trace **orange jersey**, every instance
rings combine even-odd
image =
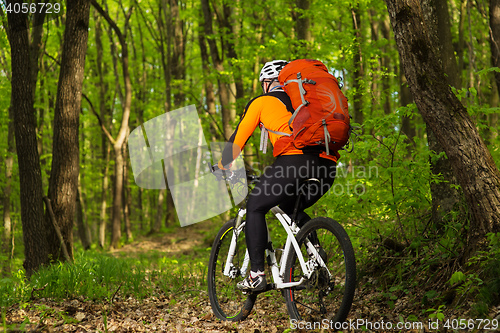
[[[293,133],[291,132],[288,122],[292,116],[293,110],[289,97],[284,91],[278,90],[260,96],[255,98],[248,103],[242,116],[234,132],[229,140],[230,145],[227,145],[223,153],[222,159],[219,163],[219,167],[223,168],[228,166],[237,158],[255,129],[261,124],[267,129],[270,130],[269,135],[269,139],[274,147],[277,140],[284,136],[271,131],[289,134]],[[279,154],[281,155],[293,155],[304,154],[304,151],[296,148],[292,145]],[[338,155],[327,155],[323,151],[319,156],[337,161]]]

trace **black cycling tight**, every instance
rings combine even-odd
[[[251,271],[264,271],[264,256],[268,237],[265,216],[270,209],[277,205],[286,213],[291,216],[296,201],[298,188],[301,181],[310,178],[316,178],[320,180],[320,184],[310,189],[306,198],[302,201],[297,218],[300,226],[311,219],[303,210],[313,205],[329,190],[334,181],[336,170],[336,162],[315,155],[302,154],[304,155],[291,155],[279,156],[272,165],[266,168],[258,183],[250,194],[247,202],[246,240],[251,262]]]

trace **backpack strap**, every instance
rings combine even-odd
[[[285,106],[288,111],[293,114],[294,110],[291,101],[289,97],[283,89],[282,91],[282,86],[279,86],[280,89],[277,89],[269,92],[263,95],[277,97]],[[261,133],[260,150],[265,154],[267,150],[267,144],[269,136],[269,132],[279,135],[290,137],[292,134],[276,131],[271,130],[266,128],[261,122],[260,125],[261,129]]]
[[[269,136],[269,132],[271,132],[278,135],[287,136],[291,136],[291,134],[277,131],[275,131],[268,129],[261,123],[262,127],[261,126],[261,131],[260,150],[265,154],[267,151],[267,144]]]
[[[326,154],[329,155],[330,155],[329,146],[330,140],[331,142],[331,137],[327,128],[326,121],[325,119],[322,119],[322,124],[324,129],[325,141]]]
[[[302,103],[302,104],[297,107],[293,113],[288,123],[290,127],[292,125],[291,124],[297,115],[300,110],[303,106],[307,106],[310,102],[305,99],[306,90],[304,89],[303,85],[304,83],[308,84],[312,84],[314,85],[317,83],[313,80],[309,79],[302,79],[302,75],[299,71],[296,76],[297,76],[297,79],[288,80],[284,83],[283,87],[291,83],[297,83],[299,90]]]

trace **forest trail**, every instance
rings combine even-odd
[[[192,300],[180,293],[165,294],[160,297],[152,296],[143,300],[122,297],[118,292],[112,302],[106,301],[96,302],[80,299],[57,301],[46,299],[35,299],[25,307],[13,306],[7,310],[6,317],[7,325],[18,324],[18,329],[8,331],[11,332],[25,331],[32,332],[174,332],[282,332],[289,327],[285,304],[281,297],[261,298],[256,304],[253,314],[246,321],[239,323],[222,322],[216,319],[211,310],[206,290],[200,290],[196,300]],[[173,232],[151,237],[144,237],[111,252],[114,256],[134,256],[151,251],[163,252],[166,257],[175,259],[183,255],[196,255],[193,249],[210,244],[213,239],[209,236],[212,224],[199,224],[177,229]],[[27,325],[26,318],[30,319]]]
[[[204,226],[203,223],[199,223],[189,226],[176,228],[174,232],[165,233],[158,236],[143,237],[131,243],[125,245],[118,249],[111,250],[111,253],[116,254],[130,255],[143,252],[154,251],[165,253],[165,256],[174,257],[177,255],[182,254],[188,255],[192,253],[193,249],[203,244],[206,238],[205,234],[210,226]]]
[[[196,297],[191,298],[182,292],[163,293],[159,296],[151,296],[141,300],[123,296],[118,293],[112,297],[112,301],[106,300],[97,302],[81,299],[71,299],[60,301],[45,299],[36,299],[24,307],[12,307],[8,309],[6,318],[8,324],[21,323],[28,317],[30,324],[20,325],[17,331],[38,332],[195,332],[225,332],[274,333],[289,332],[293,325],[288,316],[284,300],[278,292],[270,292],[260,295],[250,316],[241,323],[223,322],[216,319],[212,312],[206,290],[196,290]],[[218,225],[200,224],[178,229],[173,232],[154,237],[142,238],[111,252],[118,256],[135,256],[142,252],[157,251],[171,258],[179,258],[183,255],[204,256],[194,253],[193,249],[206,247],[211,243],[210,230],[216,230]],[[403,320],[399,314],[411,307],[410,296],[400,297],[389,307],[382,294],[370,288],[363,288],[364,283],[360,283],[348,321],[357,323],[361,320],[377,325],[391,323],[395,325]],[[331,330],[299,330],[293,332],[327,332]],[[385,330],[380,327],[372,332],[387,332],[395,330]],[[409,329],[404,332],[423,332],[427,330]],[[357,332],[362,330],[348,329],[342,332]],[[322,329],[326,323],[317,323]]]

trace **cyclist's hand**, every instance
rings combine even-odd
[[[220,181],[226,179],[230,177],[232,173],[230,170],[223,170],[219,168],[217,164],[216,164],[211,167],[212,174],[213,173],[217,180],[218,181]]]

